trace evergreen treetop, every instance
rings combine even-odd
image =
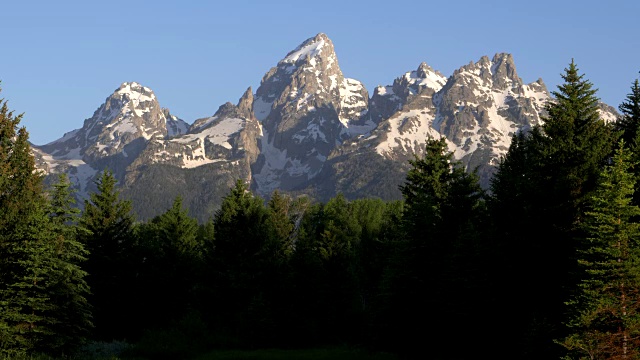
[[[639,135],[638,130],[640,127],[640,84],[638,79],[636,79],[631,86],[631,92],[627,95],[625,100],[619,105],[619,110],[621,114],[616,123],[616,129],[622,132],[622,137],[627,145],[633,147],[631,148],[636,149],[638,145],[635,141]]]

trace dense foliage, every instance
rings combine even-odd
[[[640,359],[640,224],[638,164],[639,93],[637,80],[620,108],[623,116],[612,125],[599,118],[596,91],[572,61],[546,110],[545,123],[514,135],[509,151],[501,161],[487,193],[479,186],[477,174],[455,161],[444,139],[427,139],[423,156],[412,159],[406,179],[398,189],[405,200],[388,202],[377,199],[348,200],[341,194],[324,203],[274,192],[268,201],[254,195],[242,179],[226,192],[221,206],[210,219],[191,218],[178,195],[166,211],[146,222],[137,222],[108,169],[97,178],[95,190],[78,211],[66,176],[45,190],[27,141],[28,134],[2,100],[0,111],[0,352],[3,356],[66,355],[104,342],[133,343],[129,353],[136,358],[188,358],[219,349],[287,349],[346,345],[393,353],[406,358],[459,359],[486,357],[496,359],[593,359]]]

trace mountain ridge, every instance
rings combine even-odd
[[[309,194],[322,202],[340,192],[349,198],[373,196],[387,200],[400,198],[398,187],[404,180],[410,158],[421,156],[427,138],[444,136],[456,159],[469,169],[478,168],[482,185],[486,187],[501,156],[506,153],[512,135],[541,123],[545,102],[552,98],[542,79],[526,84],[519,78],[512,54],[498,52],[491,58],[485,56],[460,67],[447,77],[423,62],[415,69],[398,76],[391,84],[374,88],[371,96],[362,82],[343,75],[332,41],[322,32],[302,42],[265,73],[256,92],[249,86],[236,104],[228,102],[220,106],[213,115],[197,119],[190,125],[161,106],[152,90],[135,82],[123,82],[80,128],[66,133],[59,139],[40,146],[33,146],[38,168],[51,175],[60,172],[68,173],[81,198],[86,197],[98,172],[107,167],[114,171],[127,197],[146,203],[135,210],[144,219],[168,207],[175,196],[182,195],[192,214],[202,221],[211,216],[228,190],[238,178],[246,180],[254,191],[266,199],[276,189],[294,194]],[[618,116],[612,107],[602,103],[601,112],[609,122]]]

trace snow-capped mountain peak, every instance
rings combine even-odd
[[[419,66],[417,70],[405,73],[404,77],[408,84],[419,87],[419,89],[416,91],[419,92],[421,88],[430,88],[437,92],[446,84],[447,78],[438,71],[433,70],[431,67],[424,62],[422,62]]]
[[[326,51],[333,52],[333,45],[327,36],[322,33],[318,33],[315,37],[307,39],[307,40],[286,55],[287,56],[278,63],[283,64],[287,63],[291,64],[295,64],[301,61],[307,60],[312,61],[312,59],[321,54],[321,53],[326,46],[331,48]]]
[[[319,173],[330,151],[347,138],[370,131],[375,125],[368,116],[368,93],[363,84],[356,80],[345,78],[339,66],[332,41],[323,33],[308,39],[291,51],[273,68],[264,76],[255,96],[253,108],[256,118],[262,122],[264,136],[261,142],[261,155],[264,160],[259,160],[256,166],[258,170],[254,177],[259,191],[263,194],[269,194],[275,187],[290,188],[308,181]]]
[[[101,104],[91,117],[85,120],[82,128],[67,133],[61,138],[43,146],[35,147],[42,160],[47,163],[46,170],[52,173],[63,171],[68,172],[81,194],[85,194],[91,178],[102,167],[107,166],[114,172],[121,172],[141,153],[149,140],[185,133],[188,126],[185,122],[161,107],[154,93],[151,89],[136,82],[124,82]]]

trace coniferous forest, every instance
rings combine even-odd
[[[274,191],[268,201],[252,194],[241,179],[228,192],[215,216],[202,224],[189,216],[179,197],[162,214],[145,223],[135,220],[131,202],[120,196],[115,177],[106,169],[96,182],[97,190],[78,208],[68,179],[62,175],[53,187],[46,187],[35,167],[26,130],[5,100],[0,100],[0,352],[5,358],[89,358],[190,359],[221,349],[312,349],[332,347],[356,348],[371,356],[387,353],[392,358],[425,359],[640,359],[640,87],[637,79],[619,108],[621,116],[616,122],[606,123],[599,117],[597,91],[572,61],[562,75],[563,81],[547,105],[543,124],[515,135],[507,154],[499,165],[488,190],[481,189],[477,175],[456,162],[443,139],[427,139],[424,157],[414,159],[401,190],[403,201],[388,202],[371,198],[350,201],[340,195],[323,204]]]

